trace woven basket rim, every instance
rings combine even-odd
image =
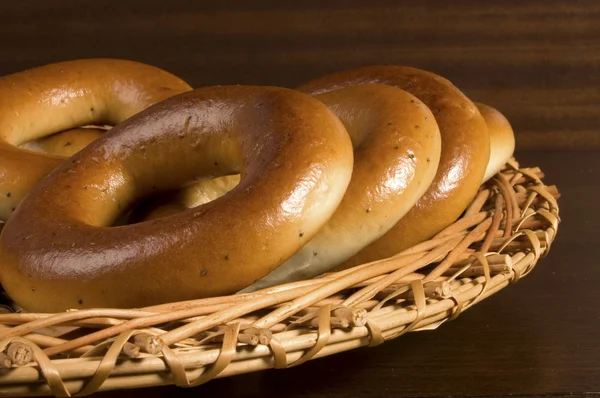
[[[98,391],[172,384],[189,387],[202,384],[212,379],[265,369],[296,366],[313,359],[364,346],[374,346],[409,332],[435,329],[477,303],[527,275],[550,249],[560,222],[556,187],[543,185],[540,168],[521,168],[512,158],[500,173],[482,186],[478,194],[460,219],[430,240],[419,244],[393,257],[304,281],[277,286],[252,293],[166,304],[139,309],[103,309],[75,310],[54,314],[10,313],[8,309],[0,314],[0,367],[8,368],[0,372],[0,396],[85,395]]]

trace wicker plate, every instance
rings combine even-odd
[[[543,185],[541,171],[536,168],[523,169],[513,160],[494,178],[482,187],[477,197],[459,220],[433,238],[391,258],[305,281],[279,286],[254,293],[174,303],[134,310],[114,309],[75,310],[56,314],[11,313],[9,306],[0,317],[0,384],[0,396],[85,395],[97,391],[162,385],[195,386],[216,378],[265,369],[295,366],[312,359],[368,345],[373,346],[411,331],[434,329],[446,321],[455,319],[461,312],[528,274],[540,258],[548,253],[559,223],[556,188]]]

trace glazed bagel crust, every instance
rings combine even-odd
[[[483,117],[487,125],[490,139],[490,157],[483,181],[486,181],[499,172],[506,163],[513,155],[515,147],[515,142],[514,133],[510,124],[504,115],[494,108],[490,106],[480,103],[475,103]]]
[[[0,281],[14,301],[30,311],[57,311],[73,308],[105,307],[126,308],[232,293],[262,277],[295,252],[319,230],[336,209],[350,180],[353,161],[352,144],[341,122],[325,105],[305,94],[284,88],[235,86],[203,88],[171,98],[148,109],[122,123],[62,164],[34,188],[8,222],[0,238]],[[107,227],[126,209],[130,208],[138,199],[154,192],[173,190],[197,178],[236,174],[243,175],[239,185],[223,197],[197,208],[147,222],[117,227]]]
[[[316,79],[298,87],[300,91],[315,95],[345,87],[373,83],[390,85],[406,90],[418,98],[430,108],[438,124],[442,140],[442,151],[437,173],[434,180],[428,190],[408,213],[382,237],[365,248],[346,262],[344,266],[351,266],[389,257],[405,249],[430,238],[457,219],[476,194],[483,179],[489,157],[489,139],[485,121],[474,104],[458,89],[447,80],[435,74],[414,68],[401,66],[374,66],[339,72]]]
[[[6,220],[27,193],[46,175],[64,160],[61,156],[31,152],[17,147],[25,143],[62,131],[81,126],[97,124],[116,125],[151,105],[178,94],[192,89],[185,82],[173,75],[158,68],[131,61],[108,59],[86,59],[52,64],[5,76],[0,78],[0,220]]]

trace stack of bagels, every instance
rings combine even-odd
[[[430,72],[403,66],[372,66],[321,76],[294,89],[265,86],[216,86],[193,89],[181,79],[161,69],[131,61],[107,59],[87,59],[47,65],[0,78],[0,220],[5,222],[0,237],[0,282],[11,299],[28,311],[49,312],[95,307],[134,308],[170,302],[251,291],[389,257],[431,237],[458,219],[477,193],[481,184],[499,171],[514,152],[514,136],[509,122],[494,108],[473,102],[447,80]]]

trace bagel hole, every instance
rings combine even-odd
[[[162,218],[198,207],[218,199],[236,187],[239,183],[240,179],[240,175],[222,176],[224,177],[203,178],[199,179],[190,184],[185,186],[178,190],[157,192],[152,193],[141,199],[127,212],[121,216],[115,225],[132,224]],[[248,194],[252,194],[252,187],[247,187],[244,191]]]
[[[87,125],[69,129],[39,138],[25,142],[19,146],[20,148],[39,153],[43,153],[58,156],[69,157],[78,152],[98,138],[112,127],[108,125]]]
[[[216,200],[238,185],[240,176],[222,176],[224,177],[200,178],[178,190],[168,191],[158,191],[156,187],[152,187],[155,191],[141,198],[131,206],[121,209],[121,214],[109,225],[118,226],[132,224],[152,220],[191,209]],[[109,125],[99,124],[76,127],[29,141],[18,147],[35,152],[65,157],[70,157],[84,148],[113,127]],[[202,184],[208,181],[212,181],[209,188],[201,188]],[[216,159],[213,163],[217,172],[221,166]],[[252,191],[252,186],[245,189],[249,195]],[[91,113],[95,110],[90,108]],[[195,190],[194,186],[200,187]],[[6,195],[10,197],[10,192]]]

